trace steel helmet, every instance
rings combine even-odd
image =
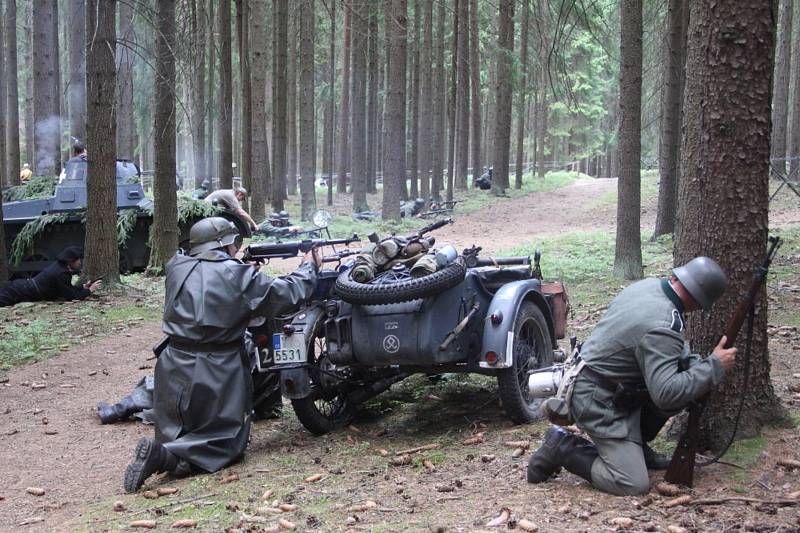
[[[239,237],[239,233],[235,225],[227,219],[220,217],[210,217],[199,221],[192,226],[190,230],[190,255],[193,256],[214,249],[221,248],[234,243]]]
[[[697,303],[705,310],[709,310],[715,300],[719,298],[725,290],[727,285],[727,277],[719,265],[711,258],[701,256],[693,259],[684,265],[674,269],[673,273]]]

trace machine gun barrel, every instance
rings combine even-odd
[[[345,245],[349,245],[360,240],[355,233],[352,237],[344,239],[310,239],[295,241],[291,241],[276,243],[266,243],[252,244],[247,247],[244,253],[243,260],[247,261],[295,257],[301,253],[305,253],[315,248],[326,246]]]
[[[415,236],[420,237],[424,236],[425,234],[440,228],[444,226],[453,222],[452,219],[448,218],[446,219],[440,220],[425,226],[416,232]]]

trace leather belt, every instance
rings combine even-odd
[[[585,377],[590,381],[596,385],[608,391],[613,393],[617,392],[621,389],[625,389],[628,393],[635,393],[646,394],[646,388],[641,384],[636,384],[632,383],[628,384],[614,381],[597,372],[587,365],[584,366],[579,374]]]
[[[177,349],[189,352],[215,352],[228,351],[234,349],[242,348],[244,343],[243,339],[225,343],[204,343],[192,341],[176,337],[169,337],[169,345]]]

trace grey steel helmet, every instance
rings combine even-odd
[[[697,303],[705,310],[709,310],[715,300],[719,298],[725,290],[727,285],[727,277],[719,265],[711,258],[701,256],[693,259],[684,265],[674,269],[673,273]]]
[[[192,226],[190,230],[190,249],[189,253],[193,256],[214,249],[221,248],[234,243],[239,237],[239,233],[235,225],[227,219],[220,217],[210,217],[199,221]]]

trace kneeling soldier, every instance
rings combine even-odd
[[[577,426],[592,438],[593,443],[554,425],[546,434],[543,444],[533,455],[528,463],[527,480],[532,483],[545,482],[562,466],[605,492],[617,495],[636,495],[649,491],[648,468],[665,469],[669,464],[669,459],[655,453],[648,445],[671,416],[721,382],[725,373],[734,367],[736,348],[723,349],[726,338],[722,338],[708,358],[690,353],[685,343],[683,314],[702,308],[708,310],[726,288],[727,278],[717,263],[706,257],[699,257],[674,270],[672,279],[646,279],[627,287],[611,303],[606,313],[582,348],[581,359],[585,363],[575,382],[569,408]]]
[[[286,277],[273,279],[234,258],[242,242],[235,226],[224,218],[212,217],[197,222],[190,230],[190,252],[188,256],[176,255],[166,265],[166,291],[162,329],[169,337],[169,343],[157,361],[154,380],[155,439],[142,438],[137,445],[133,462],[126,468],[123,485],[127,492],[137,491],[151,474],[169,471],[181,476],[197,471],[214,472],[232,463],[244,453],[250,433],[252,404],[252,382],[249,359],[245,349],[244,332],[252,316],[279,316],[293,311],[313,294],[321,259],[313,252],[308,253],[297,271]]]

